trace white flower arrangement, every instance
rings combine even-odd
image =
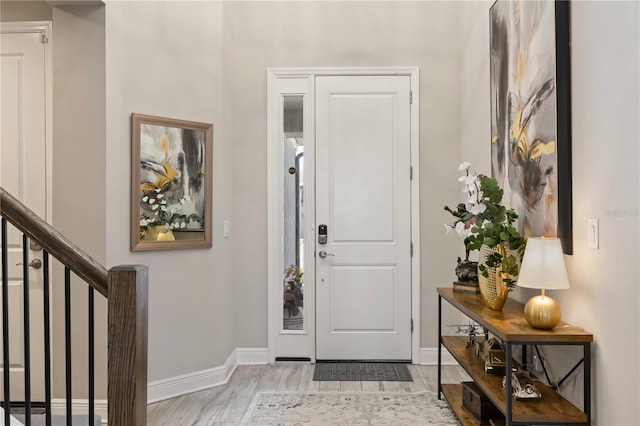
[[[167,197],[159,188],[154,190],[143,192],[141,199],[141,208],[140,225],[141,231],[145,231],[147,228],[155,226],[163,226],[167,229],[173,230],[186,228],[188,223],[195,221],[199,221],[199,216],[194,213],[187,215],[180,212],[187,199],[185,195],[176,200],[172,196]]]
[[[517,255],[521,260],[526,242],[517,229],[513,225],[518,216],[513,209],[509,209],[501,204],[504,191],[500,188],[495,178],[469,172],[471,164],[467,162],[463,162],[458,169],[466,173],[458,179],[464,185],[463,192],[469,195],[466,202],[458,204],[455,211],[445,205],[445,210],[451,213],[456,219],[452,225],[445,223],[445,228],[448,234],[453,229],[463,238],[467,255],[470,250],[478,250],[484,245],[496,250],[487,260],[486,265],[492,267],[500,265],[503,273],[507,273],[507,278],[502,279],[510,289],[514,284],[512,277],[518,275],[518,266],[515,256],[507,252],[507,247],[511,250],[517,251]],[[484,277],[488,276],[485,265],[480,265],[479,268]]]
[[[474,226],[480,229],[484,228],[485,222],[480,216],[486,211],[487,207],[483,201],[484,197],[481,189],[481,179],[485,176],[481,174],[470,173],[471,162],[462,162],[457,169],[460,171],[465,171],[465,174],[460,177],[458,181],[463,183],[463,187],[462,191],[468,195],[467,202],[458,204],[456,212],[445,206],[445,210],[447,210],[457,218],[453,225],[447,224],[444,225],[447,235],[453,230],[461,237],[466,239],[471,235],[477,234],[474,230]]]

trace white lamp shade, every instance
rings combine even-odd
[[[567,289],[570,287],[560,240],[556,238],[533,238],[531,237],[527,239],[527,243],[519,275],[517,281],[517,285],[521,287],[540,289]]]

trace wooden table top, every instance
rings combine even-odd
[[[508,299],[502,310],[498,311],[490,309],[483,302],[480,294],[454,293],[452,288],[437,288],[438,294],[473,320],[483,325],[489,331],[504,341],[541,344],[548,343],[578,344],[592,342],[593,335],[581,328],[561,321],[553,330],[534,329],[527,322],[524,316],[524,305],[512,299]]]

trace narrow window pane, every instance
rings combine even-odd
[[[283,141],[284,145],[283,154],[284,193],[283,254],[284,263],[283,268],[283,330],[304,330],[304,324],[304,225],[304,196],[303,170],[304,156],[303,108],[303,96],[284,96],[284,130]]]

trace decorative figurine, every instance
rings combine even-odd
[[[465,252],[465,257],[464,262],[459,256],[457,260],[457,265],[455,269],[455,273],[458,279],[453,284],[453,288],[454,292],[477,294],[480,293],[478,281],[478,262],[469,260],[469,238],[464,238]],[[454,217],[461,218],[468,212],[464,203],[457,204],[456,211],[445,205],[444,209],[453,215]]]

